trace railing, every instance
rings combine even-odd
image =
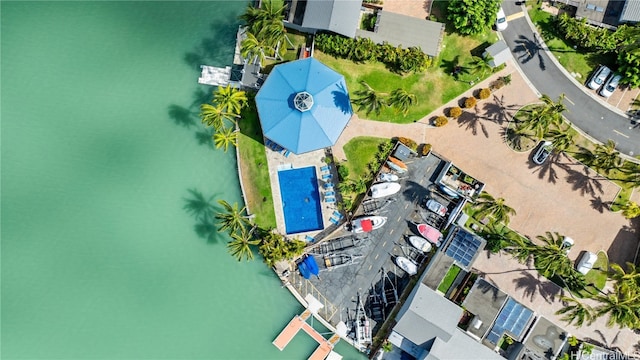
[[[298,292],[300,296],[304,298],[306,294],[310,294],[318,300],[324,306],[318,310],[318,315],[335,326],[338,322],[331,320],[338,310],[335,305],[334,305],[309,281],[300,276],[299,272],[293,272],[290,276],[290,285]]]

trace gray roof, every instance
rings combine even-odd
[[[397,321],[394,331],[401,335],[406,339],[419,346],[426,344],[436,338],[446,341],[450,339],[457,327],[457,324],[463,312],[461,308],[421,283],[419,283],[408,298],[405,304],[396,317]]]
[[[559,352],[562,348],[568,336],[566,330],[557,326],[544,317],[540,317],[530,331],[524,344],[524,346],[533,352],[537,353],[542,358],[550,359],[552,358],[551,354],[557,356]]]
[[[497,316],[500,310],[507,299],[507,294],[497,288],[483,279],[478,279],[467,295],[462,305],[478,319],[483,323],[476,329],[471,322],[467,330],[479,338],[483,338]]]
[[[377,43],[387,42],[392,45],[405,48],[412,47],[420,47],[423,52],[430,56],[437,56],[439,52],[445,25],[441,23],[395,13],[384,11],[379,11],[376,29],[374,32],[358,29],[355,34],[364,38],[368,38]]]
[[[483,55],[484,56],[491,55],[492,59],[489,64],[493,67],[499,66],[504,63],[512,57],[511,51],[504,40],[501,40],[487,47]]]
[[[440,341],[435,342],[425,360],[465,360],[469,359],[480,360],[504,360],[504,358],[497,353],[486,347],[480,344],[465,333],[461,329],[456,329],[449,341],[445,343]]]
[[[602,23],[605,17],[605,11],[609,4],[609,0],[586,0],[581,3],[581,6],[578,6],[576,12],[576,18],[585,18],[592,22],[598,23]]]
[[[640,22],[640,1],[634,0],[627,0],[624,5],[619,21],[622,22],[632,22],[630,23]]]
[[[302,22],[302,27],[323,30],[327,30],[349,37],[354,38],[359,25],[361,5],[363,3],[359,0],[307,0],[304,18]]]

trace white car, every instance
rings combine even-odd
[[[447,207],[446,207],[440,203],[435,200],[431,199],[430,199],[426,201],[426,207],[431,211],[441,216],[445,216],[447,212]]]
[[[588,87],[595,90],[600,88],[604,83],[608,76],[611,74],[611,70],[607,67],[603,65],[601,65],[595,70],[594,74],[588,84]]]
[[[576,270],[582,274],[587,274],[593,267],[597,259],[597,255],[594,253],[587,251],[582,256],[578,262],[576,268]]]
[[[496,24],[496,28],[498,31],[502,31],[506,29],[508,26],[508,24],[505,13],[502,7],[500,7],[498,12],[497,15]]]
[[[612,74],[601,89],[600,90],[599,94],[604,97],[610,97],[612,94],[616,89],[622,77],[620,74]]]

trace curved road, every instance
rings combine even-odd
[[[509,20],[507,29],[502,31],[502,35],[522,71],[533,85],[540,93],[549,95],[554,101],[561,93],[566,95],[565,104],[568,110],[564,114],[566,118],[587,134],[603,143],[610,139],[615,141],[620,152],[631,156],[640,154],[640,125],[635,126],[630,118],[610,109],[604,102],[596,99],[597,95],[589,94],[585,85],[579,84],[567,75],[565,70],[560,68],[545,50],[545,46],[538,41],[539,37],[531,28],[530,23],[524,15],[525,8],[510,0],[504,1],[502,5]]]

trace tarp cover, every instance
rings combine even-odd
[[[371,232],[373,228],[373,224],[371,220],[367,219],[363,220],[361,220],[361,226],[364,232]]]
[[[332,146],[337,140],[347,124],[353,113],[344,77],[331,69],[314,58],[307,58],[275,66],[256,96],[256,103],[264,136],[285,148],[297,154],[308,152]],[[310,99],[306,96],[305,111],[300,110],[294,105],[295,96],[302,93],[310,94]]]

